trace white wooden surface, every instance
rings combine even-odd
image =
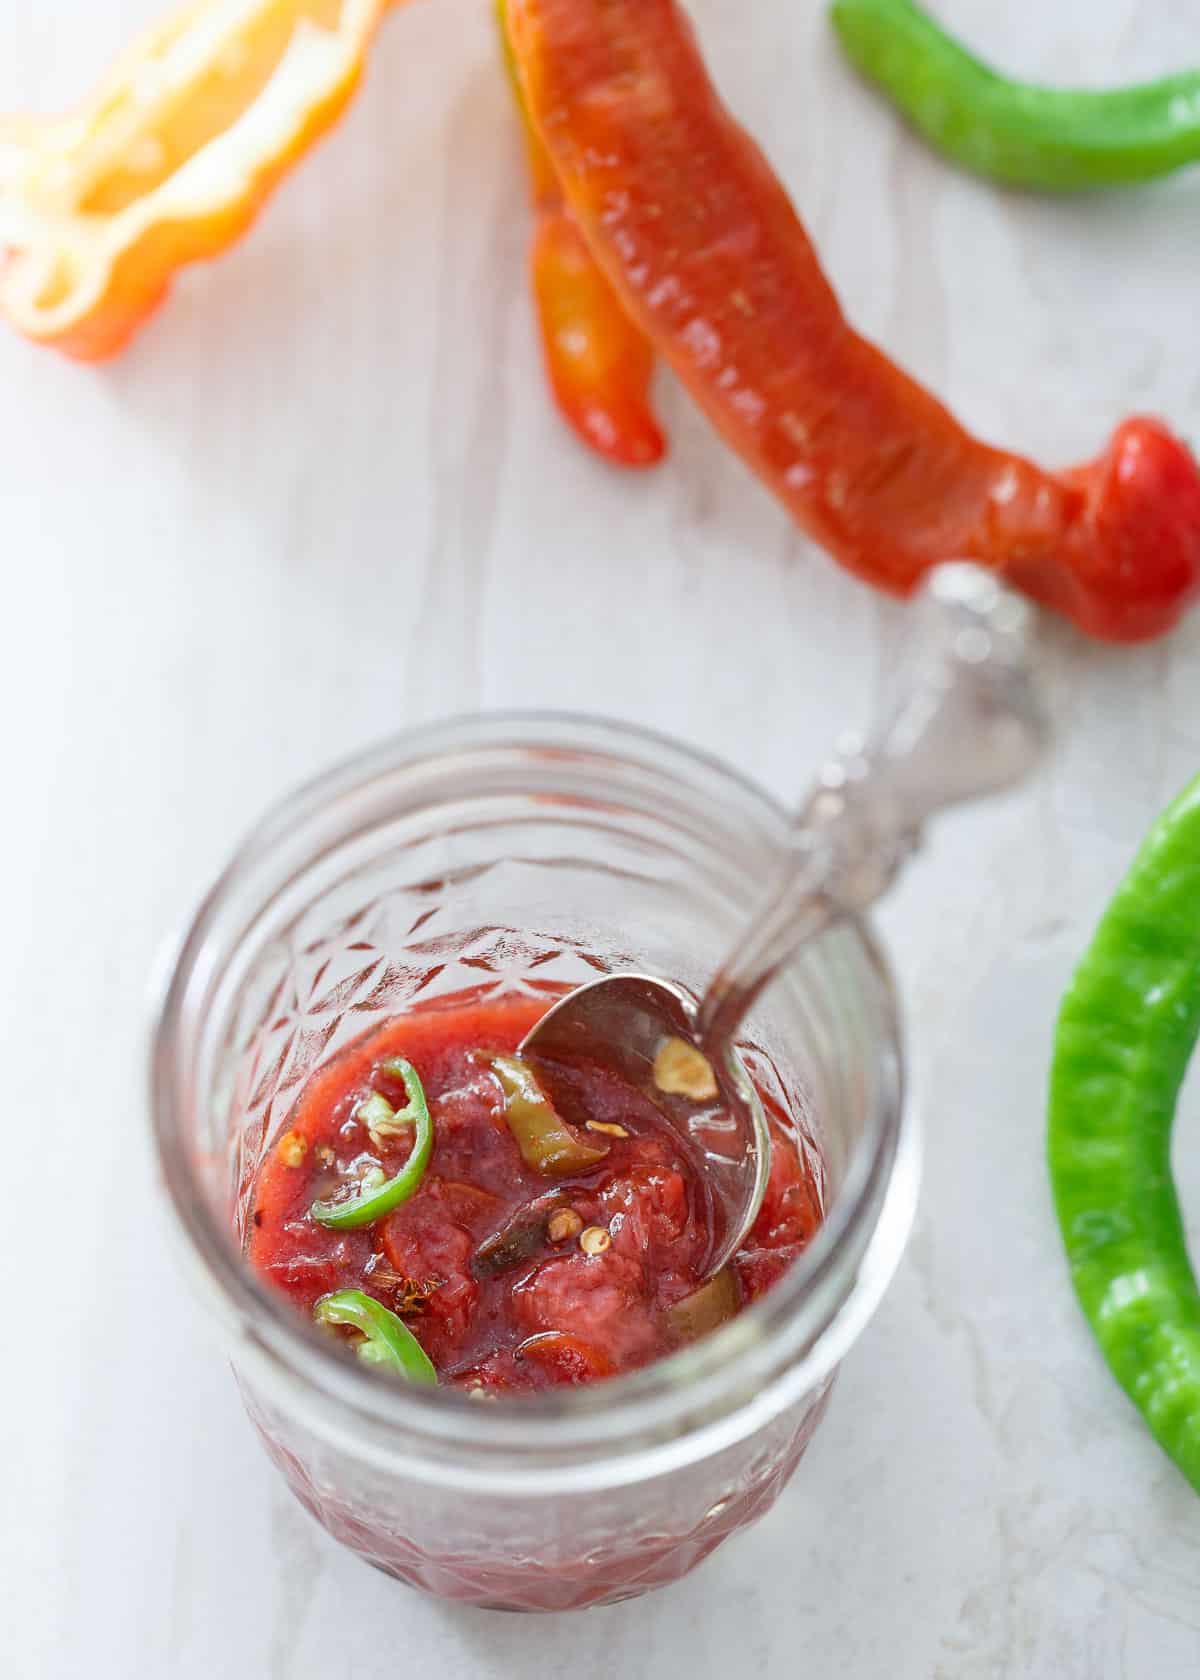
[[[920,1227],[894,1290],[845,1370],[832,1413],[794,1486],[768,1520],[675,1590],[582,1620],[500,1618],[425,1602],[365,1569],[313,1529],[258,1452],[207,1326],[174,1273],[154,1197],[143,1101],[144,1007],[155,954],[254,814],[297,779],[381,734],[452,709],[549,704],[599,710],[660,726],[733,758],[781,791],[795,790],[835,729],[862,715],[900,616],[808,547],[672,388],[660,395],[675,445],[670,466],[641,480],[605,472],[564,436],[544,397],[523,285],[523,185],[483,0],[430,0],[390,20],[359,103],[234,255],[181,281],[167,309],[119,363],[87,371],[0,334],[0,713],[4,720],[0,900],[5,1189],[0,1227],[7,1347],[0,1386],[0,1667],[15,1680],[391,1677],[838,1675],[846,1680],[1181,1680],[1200,1671],[1200,1509],[1107,1378],[1069,1296],[1042,1169],[1043,1090],[1054,1003],[1100,908],[1152,812],[1200,763],[1200,614],[1166,646],[1108,653],[1056,628],[1048,654],[1063,743],[1056,763],[1025,796],[943,830],[887,915],[916,1030],[929,1137]],[[840,64],[817,0],[696,0],[695,12],[730,100],[760,135],[797,197],[852,314],[985,432],[1061,462],[1091,453],[1125,411],[1151,408],[1200,435],[1196,286],[1200,176],[1086,203],[1025,201],[951,173],[909,139]],[[1190,0],[1066,0],[1014,9],[1003,0],[942,0],[938,10],[988,52],[1038,76],[1104,81],[1197,58]],[[77,97],[156,0],[0,0],[0,109],[60,107]],[[1195,1104],[1177,1151],[1196,1230],[1200,1223]]]

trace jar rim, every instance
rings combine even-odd
[[[382,776],[430,768],[454,754],[509,751],[589,753],[646,768],[635,752],[652,754],[652,770],[689,785],[697,777],[746,801],[766,830],[786,835],[791,814],[762,787],[723,760],[656,731],[593,715],[556,711],[510,711],[465,715],[393,735],[310,779],[278,801],[255,824],[201,901],[184,933],[165,955],[150,1034],[150,1112],[158,1163],[190,1268],[237,1343],[235,1362],[252,1368],[259,1383],[303,1397],[315,1428],[363,1453],[365,1431],[379,1455],[404,1454],[406,1470],[436,1481],[558,1491],[567,1472],[573,1487],[631,1481],[741,1438],[830,1375],[877,1305],[899,1259],[915,1209],[917,1154],[897,996],[886,958],[865,921],[848,917],[833,936],[846,941],[879,1007],[878,1093],[863,1136],[853,1150],[841,1189],[814,1238],[771,1289],[708,1338],[604,1384],[522,1396],[482,1408],[454,1390],[407,1387],[347,1356],[256,1278],[197,1184],[178,1118],[189,1093],[180,1048],[215,963],[220,909],[278,848]]]

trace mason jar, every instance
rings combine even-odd
[[[191,1272],[220,1321],[247,1410],[270,1456],[300,1501],[333,1536],[397,1579],[458,1601],[499,1608],[550,1611],[615,1601],[677,1579],[770,1506],[795,1470],[825,1407],[838,1363],[863,1328],[896,1267],[913,1215],[917,1172],[893,982],[865,926],[848,920],[799,953],[762,996],[742,1030],[738,1049],[757,1084],[788,1115],[822,1194],[824,1222],[809,1246],[775,1286],[714,1335],[634,1373],[595,1385],[474,1404],[458,1390],[399,1385],[323,1337],[252,1272],[243,1253],[255,1175],[313,1070],[378,1022],[445,998],[550,992],[622,968],[660,973],[700,991],[784,864],[789,813],[730,768],[649,732],[577,716],[473,717],[402,735],[310,784],[275,808],[246,841],[198,909],[170,974],[152,1042],[152,1125],[170,1207]]]

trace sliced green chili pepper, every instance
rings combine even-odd
[[[505,1094],[505,1118],[527,1166],[546,1176],[560,1177],[592,1168],[608,1154],[607,1147],[597,1148],[582,1141],[558,1114],[543,1090],[531,1068],[517,1057],[499,1055],[489,1058],[489,1064]]]
[[[1200,70],[1111,90],[1078,90],[1033,86],[996,73],[943,31],[913,0],[834,0],[831,17],[845,52],[859,71],[881,88],[934,147],[968,169],[1009,184],[1051,191],[1089,189],[1153,178],[1200,159]]]
[[[731,1269],[726,1267],[716,1273],[697,1289],[668,1309],[667,1320],[673,1334],[680,1342],[689,1343],[709,1334],[734,1317],[740,1305],[740,1293],[737,1281]]]
[[[432,1385],[438,1382],[436,1369],[415,1337],[399,1317],[372,1297],[356,1288],[324,1295],[314,1305],[314,1319],[320,1323],[348,1326],[360,1331],[364,1339],[357,1347],[358,1358],[394,1371],[414,1383]]]
[[[1177,1098],[1200,1028],[1200,777],[1159,818],[1113,899],[1064,999],[1058,1021],[1050,1088],[1048,1154],[1055,1203],[1078,1299],[1116,1378],[1142,1412],[1154,1436],[1192,1484],[1200,1492],[1200,1294],[1190,1262],[1170,1162],[1170,1139]]]
[[[345,1200],[313,1203],[309,1211],[312,1218],[326,1227],[337,1229],[357,1228],[375,1222],[409,1199],[419,1187],[427,1169],[433,1146],[433,1125],[421,1080],[412,1065],[403,1058],[397,1058],[383,1065],[382,1072],[403,1081],[409,1101],[404,1110],[394,1111],[389,1107],[389,1125],[414,1123],[415,1127],[414,1146],[401,1171],[389,1180],[378,1167],[365,1176],[353,1195]],[[363,1106],[368,1107],[375,1098],[369,1098]]]
[[[471,1269],[476,1278],[495,1277],[523,1263],[541,1250],[549,1240],[548,1228],[551,1216],[569,1205],[566,1192],[548,1192],[519,1208],[496,1230],[481,1242],[472,1258]]]
[[[371,1134],[387,1135],[388,1130],[396,1128],[398,1117],[392,1104],[380,1092],[373,1092],[357,1108],[355,1117],[363,1123]]]

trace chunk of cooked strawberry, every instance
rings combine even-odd
[[[612,1248],[593,1257],[581,1252],[545,1262],[513,1291],[513,1307],[517,1321],[531,1331],[573,1331],[583,1326],[589,1343],[617,1368],[635,1365],[652,1356],[660,1340],[648,1297],[642,1264]]]
[[[756,1299],[768,1290],[794,1262],[806,1245],[802,1243],[770,1247],[744,1248],[735,1258],[733,1266],[746,1300]]]
[[[604,1185],[601,1194],[615,1248],[620,1253],[652,1263],[658,1252],[679,1242],[688,1227],[689,1209],[687,1186],[681,1173],[670,1167],[654,1165],[637,1165]]]
[[[452,1180],[429,1179],[415,1197],[387,1217],[381,1228],[381,1246],[387,1261],[397,1276],[425,1283],[436,1280],[436,1286],[429,1291],[422,1313],[412,1326],[436,1364],[452,1361],[468,1331],[477,1308],[479,1292],[469,1266],[477,1244],[477,1230],[495,1216],[496,1199],[477,1187]]]
[[[747,1247],[784,1247],[807,1244],[821,1223],[821,1208],[815,1183],[802,1163],[794,1141],[773,1123],[770,1171],[762,1206],[747,1240]]]

